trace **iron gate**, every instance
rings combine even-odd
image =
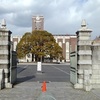
[[[70,52],[70,82],[72,82],[74,84],[78,83],[77,82],[77,48],[76,51],[72,52]]]

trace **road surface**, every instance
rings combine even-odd
[[[43,81],[50,82],[68,82],[70,78],[70,66],[67,64],[42,64],[42,72],[38,73],[40,72],[37,72],[37,64],[26,64],[22,63],[24,64],[18,64],[17,73],[18,73],[17,76],[17,80],[18,84],[20,82],[26,82],[24,81],[31,82],[38,82],[36,81],[43,82]]]

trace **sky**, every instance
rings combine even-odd
[[[2,21],[2,19],[5,19],[7,24],[7,28],[12,31],[12,35],[15,36],[20,36],[24,34],[26,32],[31,32],[32,30],[32,16],[39,15],[45,16],[44,17],[44,29],[53,34],[71,34],[75,35],[77,30],[80,29],[82,20],[85,19],[87,24],[87,27],[93,31],[91,34],[93,39],[94,38],[100,35],[100,0],[0,0],[0,24]]]

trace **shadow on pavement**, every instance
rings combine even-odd
[[[17,73],[20,73],[26,69],[26,68],[17,67]]]
[[[16,84],[20,84],[20,83],[28,81],[26,82],[28,82],[32,79],[36,77],[33,75],[30,76],[27,76],[19,78],[17,78],[17,80]]]

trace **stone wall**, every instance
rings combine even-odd
[[[100,42],[93,42],[92,47],[92,75],[91,80],[92,88],[98,88],[99,87],[100,89]]]

